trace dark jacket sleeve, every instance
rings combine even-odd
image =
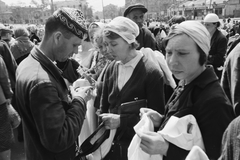
[[[8,77],[8,74],[6,66],[1,56],[0,57],[0,84],[4,93],[5,98],[8,99],[12,97],[13,93],[11,89],[11,85],[10,81]]]
[[[155,39],[153,35],[150,31],[146,29],[145,32],[146,41],[145,39],[144,43],[146,43],[145,46],[145,48],[149,47],[150,48],[153,50],[157,50],[157,44]]]
[[[15,73],[16,75],[17,64],[7,44],[6,43],[1,41],[0,44],[0,53],[5,63],[8,73],[9,78],[11,82],[11,87],[14,88],[15,88],[16,78]]]
[[[198,116],[196,117],[203,139],[204,144],[205,146],[206,154],[208,155],[209,159],[216,159],[220,156],[221,142],[223,134],[229,124],[235,117],[235,116],[233,112],[232,107],[229,103],[225,98],[217,97],[219,98],[213,98],[209,100],[202,104],[202,106],[196,111]]]
[[[44,147],[52,152],[58,153],[67,149],[73,145],[80,133],[83,122],[85,117],[86,111],[86,105],[83,99],[79,97],[74,98],[72,102],[68,103],[59,99],[58,91],[54,85],[50,82],[43,82],[39,83],[32,88],[29,94],[30,100],[30,106],[35,108],[31,108],[32,114],[41,142]],[[52,94],[45,94],[50,93]]]
[[[146,89],[148,104],[148,108],[150,108],[154,110],[163,115],[165,110],[164,88],[164,84],[163,73],[157,70],[155,70],[150,74],[146,76],[148,76],[147,80]]]

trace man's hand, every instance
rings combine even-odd
[[[103,122],[104,122],[105,128],[108,129],[117,129],[120,125],[120,115],[116,114],[108,113],[104,113],[98,116],[101,117]]]
[[[86,86],[88,87],[83,87],[75,88],[75,89],[72,87],[70,87],[71,92],[72,96],[72,98],[77,97],[81,97],[86,101],[84,102],[88,102],[93,96],[92,94],[93,88],[92,86]]]

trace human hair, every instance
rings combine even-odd
[[[197,48],[198,53],[200,54],[199,59],[199,63],[202,67],[205,63],[206,65],[207,59],[207,55],[206,54],[199,46],[196,42],[194,42]],[[176,36],[175,34],[175,36],[171,36],[165,39],[163,43],[164,43],[164,44],[165,49],[167,45],[169,40],[174,37]],[[178,35],[182,35],[185,33],[180,33],[182,34],[178,34]]]
[[[48,18],[45,25],[45,31],[44,38],[48,39],[55,31],[60,31],[66,39],[70,39],[74,34],[70,31],[68,30],[66,26],[65,26],[58,20],[52,16]]]
[[[176,15],[172,17],[169,21],[169,25],[172,26],[174,24],[179,24],[187,19],[183,16],[180,15]]]
[[[104,34],[106,37],[112,40],[119,39],[117,38],[121,38],[124,39],[122,37],[114,32],[110,31],[105,31]],[[139,45],[136,41],[135,39],[135,42],[131,43],[130,46],[131,49],[135,49],[139,47]]]
[[[27,29],[27,28],[20,26],[21,27],[16,27],[18,28],[14,29],[14,32],[15,38],[22,37],[20,36],[28,37],[30,34],[28,30]]]
[[[83,40],[85,41],[88,42],[90,42],[90,36],[88,32],[87,32],[83,35],[87,37]]]
[[[217,27],[218,29],[221,25],[221,23],[219,22],[217,22]]]
[[[205,63],[206,65],[207,60],[207,56],[205,52],[196,44],[197,46],[197,51],[198,51],[200,55],[199,59],[199,63],[202,67]]]
[[[93,39],[93,43],[95,47],[99,47],[97,46],[103,43],[103,30],[105,29],[101,28],[103,29],[98,29],[94,34]]]

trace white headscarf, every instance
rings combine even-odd
[[[183,33],[187,35],[192,38],[195,42],[204,52],[207,56],[208,56],[210,49],[210,35],[207,29],[200,22],[196,21],[185,21],[179,24],[173,25],[171,28],[167,39],[170,39],[177,35],[183,34]]]
[[[135,39],[139,34],[139,28],[137,24],[133,21],[128,18],[120,16],[115,18],[108,24],[107,24],[104,30],[105,31],[111,31],[117,34],[123,38],[125,40],[126,40],[128,44],[130,44],[136,41]]]

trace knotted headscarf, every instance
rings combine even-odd
[[[117,34],[123,38],[129,44],[130,44],[136,41],[135,39],[139,34],[139,28],[137,24],[133,21],[128,18],[120,16],[115,18],[108,24],[107,24],[104,30],[105,31],[111,31]]]
[[[176,24],[171,27],[167,40],[168,40],[174,37],[175,36],[182,34],[185,34],[192,38],[195,43],[202,49],[207,56],[208,56],[210,48],[210,35],[207,29],[200,22],[196,21],[185,21],[179,24]]]

